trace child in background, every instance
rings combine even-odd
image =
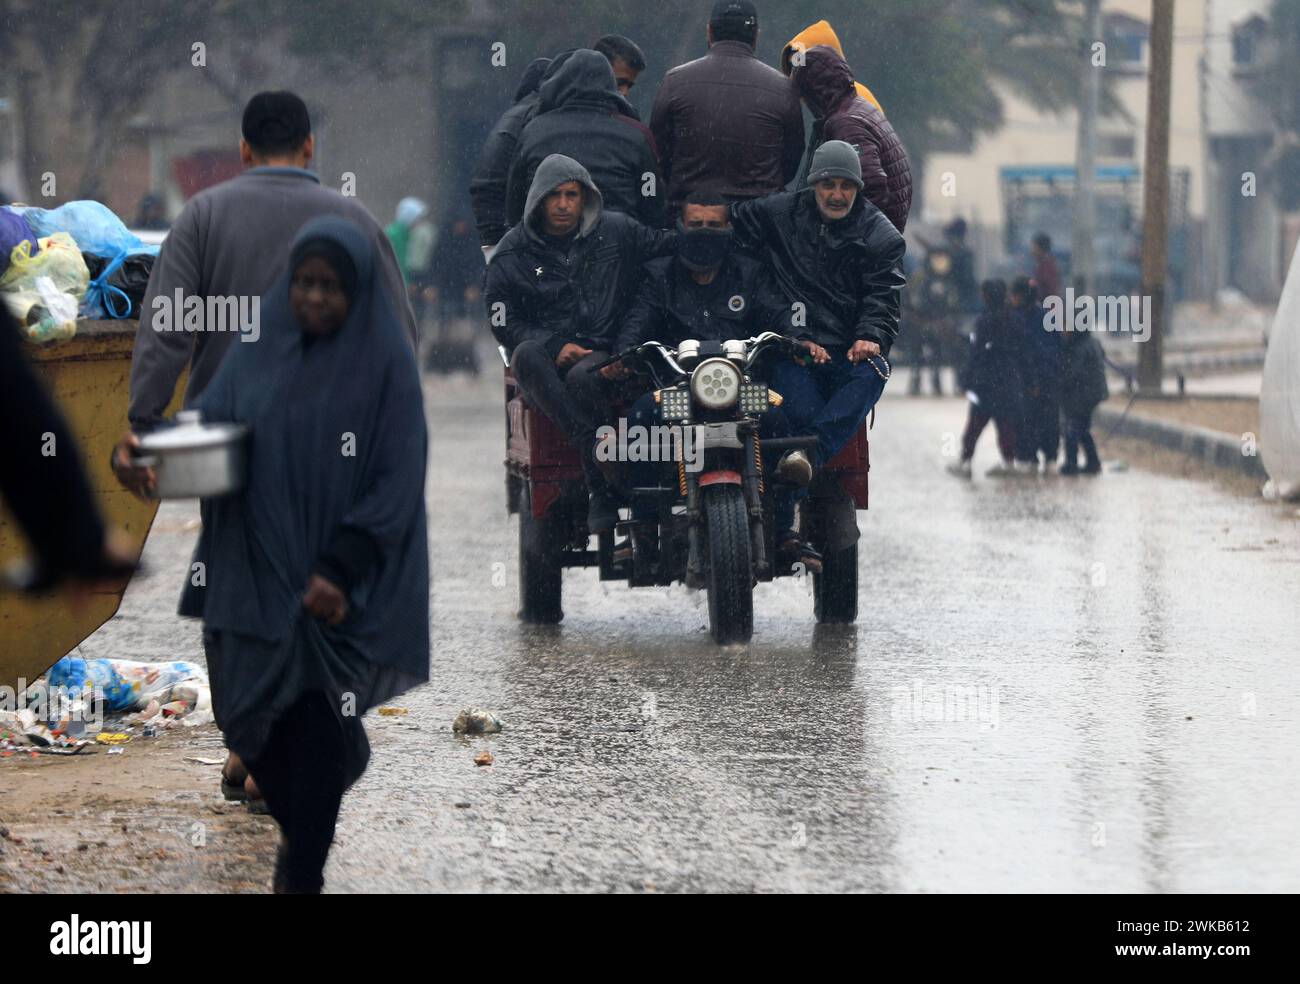
[[[1023,382],[1025,387],[1021,423],[1017,430],[1017,463],[1024,471],[1041,471],[1046,475],[1056,463],[1059,454],[1060,432],[1061,343],[1059,334],[1045,329],[1043,321],[1043,309],[1038,302],[1036,290],[1028,278],[1020,277],[1013,282],[1010,291],[1010,308],[1020,327],[1023,351]],[[1041,467],[1038,458],[1039,451],[1043,456]]]
[[[1006,303],[1006,283],[1001,280],[987,280],[980,286],[984,307],[975,324],[968,361],[962,375],[962,383],[970,403],[967,424],[963,437],[960,461],[947,466],[950,472],[966,478],[971,475],[971,461],[978,438],[991,419],[995,422],[1002,463],[987,472],[991,477],[1015,473],[1016,425],[1021,413],[1023,385],[1021,375],[1021,331]]]
[[[1089,331],[1072,331],[1064,333],[1061,404],[1065,425],[1065,460],[1060,469],[1060,475],[1095,474],[1100,473],[1101,465],[1095,443],[1090,432],[1092,415],[1096,407],[1109,396],[1102,349],[1096,337]],[[1083,469],[1078,468],[1077,457],[1080,446],[1084,450],[1085,462]]]

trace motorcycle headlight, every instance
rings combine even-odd
[[[724,358],[711,358],[705,360],[697,367],[692,376],[691,391],[693,398],[703,407],[710,410],[724,409],[734,404],[739,396],[742,379],[740,371]]]
[[[689,422],[691,415],[691,408],[689,396],[685,389],[673,388],[668,388],[659,391],[657,395],[660,405],[660,419],[666,423]]]

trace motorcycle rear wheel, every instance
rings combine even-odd
[[[813,574],[814,606],[817,623],[842,624],[852,623],[856,620],[858,600],[858,542],[838,551],[827,551],[824,556],[822,572]]]
[[[562,563],[563,531],[559,522],[549,517],[535,518],[532,513],[531,494],[528,482],[521,482],[519,539],[520,620],[532,624],[558,624],[562,619]]]

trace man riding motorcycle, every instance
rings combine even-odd
[[[858,154],[850,144],[829,140],[816,149],[806,189],[730,205],[730,214],[740,244],[763,252],[786,306],[784,331],[812,342],[813,366],[805,368],[782,360],[773,367],[771,384],[785,399],[780,410],[794,432],[816,435],[818,442],[809,454],[797,449],[783,456],[777,474],[802,487],[849,442],[882,393],[889,374],[888,352],[898,334],[905,246],[903,237],[880,211],[860,194],[863,184]],[[777,517],[778,529],[793,529],[793,505]]]
[[[527,195],[523,220],[503,237],[486,270],[484,297],[492,333],[509,354],[511,369],[528,400],[561,428],[579,452],[589,494],[588,529],[594,533],[611,530],[618,520],[617,501],[594,459],[595,433],[609,415],[605,380],[591,369],[608,357],[618,324],[636,289],[644,261],[673,250],[677,234],[649,229],[622,213],[604,210],[602,196],[585,168],[572,158],[553,153],[539,164]]]
[[[727,202],[718,194],[697,190],[686,197],[677,227],[677,252],[646,262],[639,292],[617,336],[616,351],[622,352],[651,339],[673,347],[684,339],[719,340],[748,337],[774,327],[781,308],[757,259],[733,249],[733,230],[727,214]],[[603,371],[608,378],[620,378],[626,371],[616,363]]]
[[[714,192],[694,191],[685,198],[677,225],[677,253],[651,260],[644,265],[644,275],[635,301],[627,314],[614,347],[616,352],[625,352],[651,339],[673,348],[684,340],[717,341],[748,338],[779,327],[783,309],[759,261],[733,249],[733,232],[727,213],[727,200]],[[639,524],[633,531],[645,552],[652,552],[651,534],[655,517],[653,504],[645,500],[634,504],[633,519]],[[652,392],[638,397],[628,413],[628,428],[655,424],[656,406]],[[654,484],[654,464],[640,462],[632,468],[634,485]],[[624,379],[631,371],[619,362],[600,370],[608,380]]]

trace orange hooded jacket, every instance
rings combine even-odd
[[[825,45],[832,48],[844,58],[844,53],[837,35],[826,20],[821,20],[812,25],[796,36],[783,48],[780,68],[787,77],[791,74],[791,59],[796,47],[804,51],[816,45]],[[884,112],[883,108],[868,87],[859,81],[854,82],[858,94]]]

